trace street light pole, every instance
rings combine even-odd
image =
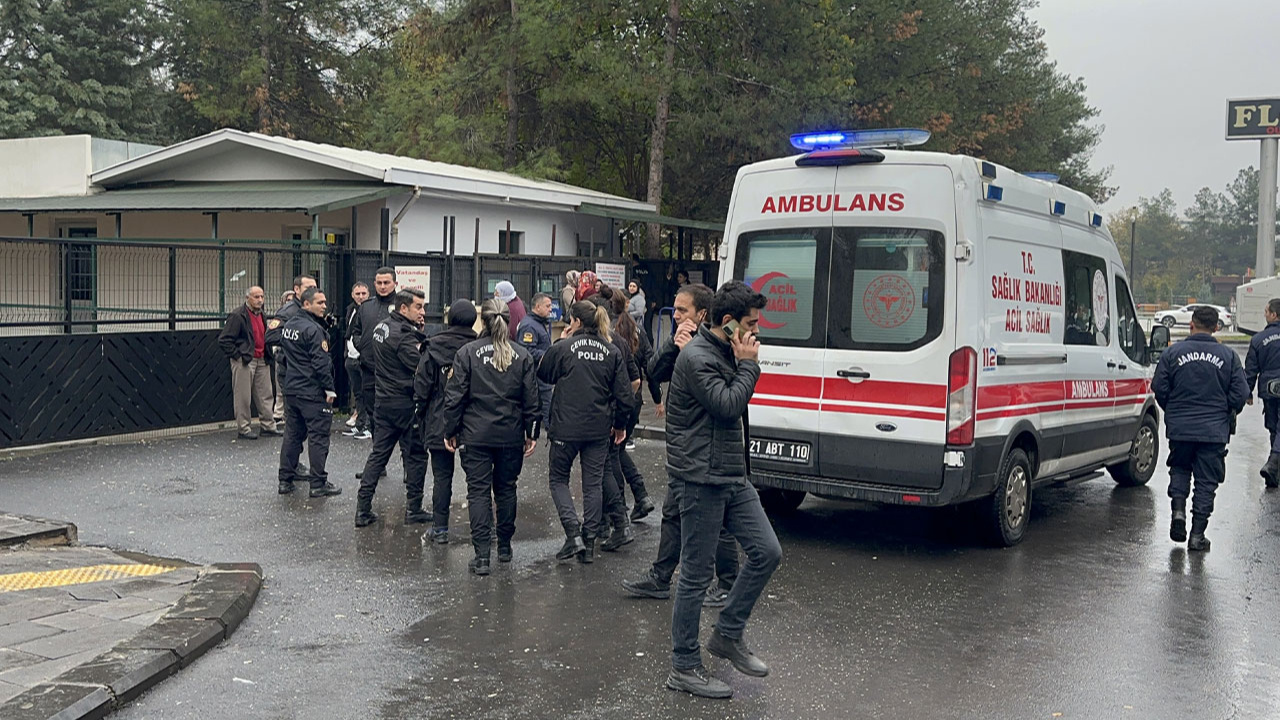
[[[1136,215],[1131,221],[1130,250],[1130,261],[1129,265],[1130,281],[1133,286],[1133,291],[1136,295],[1137,283],[1137,274],[1135,262],[1135,253],[1136,225],[1137,219]]]
[[[1259,186],[1259,205],[1257,239],[1257,278],[1263,278],[1275,275],[1275,235],[1277,176],[1277,148],[1280,143],[1280,138],[1271,137],[1261,140],[1261,148]]]

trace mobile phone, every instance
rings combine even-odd
[[[730,338],[738,336],[740,329],[739,323],[735,320],[731,320],[722,327]]]

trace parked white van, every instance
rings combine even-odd
[[[1168,329],[1159,326],[1150,345],[1139,323],[1119,254],[1091,199],[1077,191],[971,157],[869,147],[916,144],[929,136],[924,130],[796,135],[792,142],[806,153],[742,167],[732,193],[720,280],[741,279],[769,298],[760,320],[762,373],[750,409],[751,476],[770,512],[794,510],[806,495],[939,507],[972,501],[983,529],[997,544],[1014,545],[1024,536],[1034,487],[1106,470],[1122,485],[1143,485],[1153,476],[1159,454],[1158,411],[1150,388],[1154,359],[1168,341]]]

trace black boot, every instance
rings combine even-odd
[[[367,527],[377,521],[378,515],[371,510],[372,498],[362,498],[358,498],[356,515],[355,516],[355,527]]]
[[[629,525],[622,525],[615,528],[609,539],[601,544],[600,549],[609,552],[613,552],[625,545],[634,541],[634,535]]]
[[[581,541],[584,547],[578,556],[579,563],[590,564],[594,562],[594,554],[596,542],[596,538],[583,535]]]
[[[1208,523],[1208,518],[1196,516],[1193,518],[1190,537],[1188,541],[1188,551],[1206,552],[1210,550],[1211,542],[1204,534]]]
[[[556,559],[562,561],[568,560],[582,553],[585,549],[583,539],[578,529],[575,528],[571,529],[566,529],[566,540],[562,547],[556,554]]]
[[[291,493],[295,490],[293,481],[279,481],[278,490],[278,494],[282,495]]]
[[[501,563],[510,563],[513,558],[513,552],[510,540],[505,540],[499,539],[498,544],[498,561]]]
[[[630,520],[634,522],[642,519],[646,517],[656,509],[656,505],[646,495],[636,500],[634,509],[630,515]]]
[[[432,520],[432,513],[428,511],[423,511],[423,495],[411,496],[407,498],[405,514],[405,524],[409,525],[430,523]]]
[[[342,490],[331,483],[327,482],[321,485],[312,485],[309,492],[309,497],[315,498],[340,495]]]
[[[1274,489],[1280,487],[1280,453],[1271,453],[1267,461],[1260,470],[1260,475],[1265,479],[1265,487],[1269,489]]]
[[[1170,537],[1173,542],[1183,542],[1187,539],[1186,516],[1186,498],[1171,498],[1172,510],[1172,518],[1170,528]]]
[[[488,576],[490,573],[490,558],[486,555],[477,555],[469,564],[469,571],[478,576]]]

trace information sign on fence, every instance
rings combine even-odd
[[[431,270],[430,266],[399,266],[395,266],[397,284],[401,288],[416,288],[422,290],[426,297],[430,298],[430,292]]]
[[[595,271],[597,278],[605,284],[613,288],[624,288],[626,283],[626,266],[623,264],[605,263],[595,263]]]

